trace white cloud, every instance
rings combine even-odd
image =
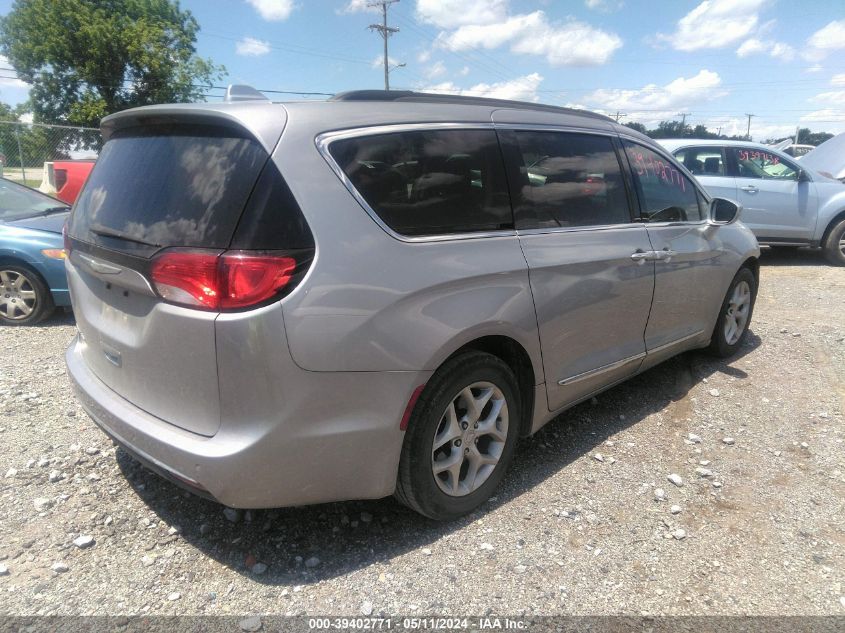
[[[441,29],[450,29],[468,25],[481,25],[501,22],[508,16],[509,0],[417,0],[416,7],[416,15],[420,21],[432,24]]]
[[[465,76],[469,74],[470,70],[469,66],[463,66],[459,72],[460,76]]]
[[[845,132],[845,116],[840,109],[825,108],[804,115],[800,117],[801,123],[814,128],[819,131],[825,131],[836,134],[841,132]]]
[[[841,90],[837,90],[820,93],[809,99],[811,101],[829,105],[835,107],[841,107],[845,102],[845,89]],[[839,110],[841,116],[845,117],[845,111]],[[845,85],[844,81],[842,85]]]
[[[819,64],[815,64],[805,69],[806,74],[807,73],[817,73],[822,71],[823,70],[823,66]]]
[[[427,63],[431,58],[432,54],[430,50],[422,50],[417,56],[417,61],[420,63]]]
[[[19,79],[17,73],[13,71],[0,71],[0,73],[6,77],[0,77],[0,87],[10,88],[29,89],[29,84],[26,83]],[[0,67],[7,68],[12,68],[11,64],[6,56],[0,55]]]
[[[423,92],[430,92],[474,96],[535,102],[539,100],[537,90],[544,77],[536,72],[516,79],[491,84],[481,83],[475,85],[468,89],[462,89],[450,81],[423,88]]]
[[[363,12],[369,12],[373,13],[378,12],[378,8],[374,6],[370,6],[372,1],[373,0],[350,0],[345,6],[340,9],[336,10],[336,13],[341,14],[347,14]]]
[[[737,50],[737,55],[741,58],[756,54],[767,54],[773,58],[785,61],[791,61],[795,56],[795,49],[791,46],[785,43],[771,40],[764,40],[756,38],[748,38]]]
[[[268,54],[271,50],[268,42],[249,37],[244,37],[236,43],[236,54],[244,56],[262,56]]]
[[[586,7],[592,10],[608,13],[620,10],[624,5],[624,0],[585,0]]]
[[[444,63],[439,60],[424,70],[424,74],[427,79],[433,79],[440,76],[446,74],[447,70]]]
[[[830,81],[830,84],[834,86],[840,86],[845,87],[845,73],[841,73],[833,76]]]
[[[801,116],[800,118],[801,122],[819,121],[827,122],[832,121],[841,122],[845,125],[845,116],[840,109],[830,109],[829,108],[815,111]]]
[[[253,6],[264,20],[273,21],[282,21],[288,19],[294,8],[294,4],[293,0],[246,0],[249,4]]]
[[[371,65],[372,68],[383,68],[384,60],[384,55],[379,55],[372,60]],[[392,57],[388,56],[388,66],[391,68],[398,65],[400,63]]]
[[[512,52],[517,53],[544,56],[550,64],[558,66],[595,65],[607,63],[617,49],[622,46],[622,40],[615,34],[598,29],[580,21],[574,20],[554,24],[549,22],[543,10],[527,14],[512,15],[499,22],[484,24],[467,24],[450,33],[440,33],[436,44],[450,50],[464,50],[474,48],[485,48],[490,49],[509,44]]]
[[[668,35],[658,34],[658,40],[667,41],[675,50],[690,51],[710,48],[714,49],[731,45],[755,33],[759,25],[759,10],[766,4],[766,0],[705,0],[678,21],[676,30]]]
[[[601,108],[606,112],[624,111],[630,120],[652,123],[662,120],[674,118],[679,111],[689,109],[695,104],[713,100],[727,94],[726,90],[720,88],[721,79],[718,73],[704,69],[694,76],[688,78],[680,77],[665,85],[649,84],[640,89],[600,89],[582,98],[590,105]]]
[[[803,53],[805,59],[816,62],[821,60],[831,53],[838,50],[845,49],[845,19],[837,21],[833,21],[829,23],[824,27],[815,32],[808,38],[806,47]]]

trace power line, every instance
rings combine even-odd
[[[372,24],[367,28],[379,32],[383,40],[384,89],[389,92],[389,74],[391,69],[389,67],[388,42],[389,38],[394,34],[399,32],[399,28],[388,26],[388,10],[389,6],[400,1],[398,0],[377,0],[367,4],[368,7],[381,7],[382,17],[382,24]]]

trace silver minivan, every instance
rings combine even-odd
[[[502,479],[517,442],[575,404],[682,351],[706,347],[724,357],[741,347],[752,315],[758,282],[759,247],[752,233],[737,220],[740,210],[733,201],[709,198],[684,168],[649,139],[600,115],[537,104],[401,92],[364,91],[341,94],[324,102],[273,103],[242,87],[222,103],[144,107],[109,116],[102,123],[105,146],[67,224],[67,272],[79,333],[66,352],[68,369],[84,408],[110,437],[148,467],[198,494],[244,509],[395,496],[429,518],[450,519],[472,511],[487,499]]]

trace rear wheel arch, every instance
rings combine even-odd
[[[464,344],[447,357],[440,366],[444,364],[454,357],[471,350],[484,352],[495,356],[504,362],[509,367],[516,377],[519,387],[519,395],[521,402],[520,436],[527,436],[530,432],[534,409],[534,388],[536,384],[536,377],[530,356],[525,348],[517,341],[509,336],[499,335],[489,335],[475,339]]]

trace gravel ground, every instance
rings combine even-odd
[[[756,614],[845,614],[845,269],[830,268],[815,253],[764,256],[760,294],[751,333],[740,355],[726,364],[699,353],[684,354],[568,412],[522,444],[499,495],[471,517],[446,525],[424,520],[390,499],[238,514],[189,495],[143,469],[109,442],[76,404],[64,372],[62,352],[74,333],[72,317],[56,317],[39,327],[0,329],[4,359],[0,372],[0,615],[76,614],[465,614]]]

